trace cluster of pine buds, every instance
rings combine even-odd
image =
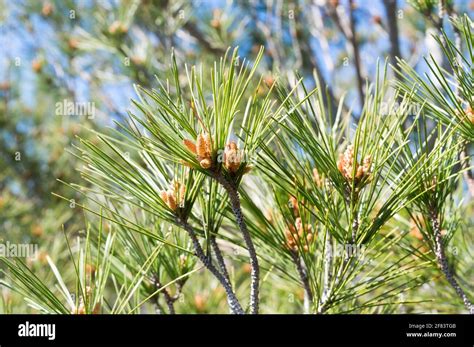
[[[186,139],[183,141],[185,145],[190,151],[196,155],[199,163],[202,168],[207,169],[211,168],[213,163],[212,160],[211,139],[209,134],[205,133],[200,133],[197,138],[196,144],[190,140]]]
[[[311,225],[307,224],[303,224],[301,218],[297,217],[294,224],[290,224],[288,228],[285,232],[285,246],[290,250],[294,252],[298,252],[298,245],[301,244],[304,252],[309,252],[309,246],[315,239],[315,234]]]
[[[186,186],[178,181],[174,180],[171,184],[171,188],[166,191],[162,191],[160,194],[161,198],[165,203],[171,210],[176,211],[178,207],[182,206],[184,203],[185,194],[186,190]]]
[[[189,151],[195,154],[200,166],[204,169],[211,169],[214,165],[212,157],[212,152],[211,137],[206,133],[199,133],[196,144],[187,138],[182,141]],[[238,171],[242,162],[242,153],[235,142],[231,141],[225,147],[223,155],[223,165],[229,172],[234,173]],[[250,171],[251,167],[247,166],[244,170],[244,174]]]
[[[355,180],[356,182],[360,182],[365,179],[369,177],[372,162],[372,158],[370,155],[366,156],[363,161],[361,166],[357,161],[357,159],[354,155],[354,149],[351,144],[342,155],[341,153],[337,164],[339,170],[346,180],[350,181]]]

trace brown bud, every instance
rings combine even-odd
[[[78,48],[79,46],[79,41],[77,39],[73,38],[69,38],[68,41],[68,45],[69,49],[74,50]]]
[[[92,264],[86,264],[85,266],[85,270],[86,274],[91,275],[95,275],[96,269],[96,267]]]
[[[196,146],[196,152],[200,163],[203,168],[209,168],[212,166],[211,155],[211,140],[209,134],[204,133],[200,133],[198,136]],[[201,161],[206,160],[203,162]]]
[[[109,26],[108,31],[109,33],[113,35],[118,34],[124,34],[124,33],[128,32],[128,28],[125,24],[120,21],[116,20]]]
[[[39,225],[34,225],[31,230],[31,234],[35,237],[40,237],[42,236],[44,232],[43,228]]]
[[[318,188],[321,188],[323,185],[323,180],[321,176],[316,168],[313,168],[313,181]]]
[[[168,191],[164,191],[160,192],[160,196],[163,201],[171,210],[175,211],[177,207],[175,197],[174,199],[173,192],[169,190]]]
[[[171,210],[175,211],[177,209],[177,205],[175,196],[175,192],[173,190],[169,190],[167,191],[168,201],[168,206]]]
[[[299,209],[298,202],[296,198],[297,197],[291,196],[290,197],[289,201],[290,205],[290,206],[293,210],[293,215],[296,217],[300,216],[299,215]]]
[[[203,159],[199,162],[201,167],[205,169],[208,169],[212,167],[212,162],[210,158],[206,158],[204,159]]]
[[[86,314],[86,309],[83,301],[82,298],[79,301],[78,306],[74,308],[71,310],[71,314],[79,314],[81,315]]]
[[[241,155],[238,148],[236,143],[234,142],[230,142],[230,143],[226,145],[226,148],[224,152],[224,165],[228,171],[232,172],[236,172],[240,166],[241,160]]]
[[[93,312],[92,310],[92,314],[99,314],[101,309],[100,303],[97,303],[94,307]]]
[[[275,81],[276,80],[272,77],[274,76],[268,75],[270,76],[266,76],[263,80],[263,81],[268,88],[270,88],[274,85]]]
[[[10,89],[11,85],[8,81],[3,81],[5,82],[0,82],[0,91],[6,91]]]
[[[43,61],[39,59],[36,59],[32,61],[32,68],[35,73],[40,73],[43,67]]]
[[[202,312],[205,310],[206,306],[206,299],[203,295],[199,294],[196,294],[194,298],[194,303],[196,308],[198,312]]]
[[[43,4],[43,6],[41,12],[43,16],[47,17],[52,14],[53,10],[54,9],[52,4],[48,1]]]
[[[372,19],[375,24],[382,25],[382,17],[379,15],[374,15],[372,18]]]
[[[465,112],[468,119],[473,125],[474,123],[474,113],[473,109],[469,106],[466,110]]]
[[[247,263],[245,264],[244,264],[242,268],[243,270],[243,272],[248,273],[252,272],[251,271],[251,265]]]

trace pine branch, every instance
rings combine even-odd
[[[310,310],[313,299],[313,296],[308,277],[307,272],[302,261],[301,257],[299,256],[297,251],[291,251],[291,255],[294,263],[296,266],[304,291],[304,309],[305,313],[310,313]]]
[[[160,292],[156,295],[155,302],[159,310],[162,311],[162,308],[160,307],[159,300],[159,293],[163,294],[165,301],[166,304],[168,308],[169,314],[176,314],[174,306],[174,302],[177,300],[171,296],[166,288],[163,288],[163,287],[157,276],[155,275],[153,279],[154,285],[156,290],[160,290]]]
[[[447,280],[450,284],[455,290],[458,295],[462,300],[465,306],[471,314],[474,314],[474,307],[465,293],[456,280],[449,266],[448,261],[445,254],[441,231],[439,215],[435,208],[431,208],[429,215],[434,234],[435,248],[435,254],[440,268]]]
[[[391,46],[390,47],[390,60],[392,65],[396,67],[397,61],[397,57],[401,58],[399,39],[398,25],[397,18],[397,0],[385,0],[383,1],[385,8],[386,16],[388,23],[388,32]]]
[[[330,288],[330,283],[332,279],[331,273],[333,252],[332,251],[332,237],[329,231],[326,231],[325,249],[324,254],[324,284],[322,296],[322,302],[325,302],[329,296]]]
[[[246,224],[242,211],[240,201],[240,197],[236,186],[230,182],[220,173],[214,173],[213,175],[214,179],[221,184],[228,194],[234,216],[235,216],[237,224],[240,230],[249,253],[251,270],[251,281],[250,304],[250,310],[252,314],[257,314],[259,309],[259,265],[255,248]]]
[[[353,0],[349,0],[349,9],[350,29],[350,33],[351,33],[349,38],[353,49],[355,69],[356,71],[358,91],[360,101],[361,109],[363,106],[365,97],[364,96],[364,84],[362,76],[360,56],[360,50],[356,35],[355,21],[354,12],[354,4]]]
[[[215,267],[210,260],[205,254],[201,246],[194,230],[191,225],[181,219],[177,218],[176,223],[182,227],[188,234],[192,242],[197,256],[207,269],[212,273],[225,289],[230,309],[235,314],[245,314],[232,288],[228,282],[222,274]]]
[[[221,272],[230,285],[230,278],[224,259],[221,251],[218,244],[215,236],[211,236],[210,239],[211,246],[214,252]]]

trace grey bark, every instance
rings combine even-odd
[[[221,174],[217,173],[213,176],[224,188],[228,194],[231,203],[231,207],[238,226],[240,230],[249,254],[251,270],[251,279],[250,302],[250,312],[257,315],[259,308],[259,265],[256,251],[245,221],[240,204],[240,197],[237,188]]]
[[[465,293],[458,283],[453,274],[449,266],[448,261],[445,254],[441,231],[439,216],[436,210],[432,210],[430,213],[430,217],[433,230],[435,238],[435,253],[438,264],[442,272],[449,283],[455,290],[457,294],[462,300],[465,306],[470,314],[474,314],[474,307]]]
[[[212,273],[225,289],[229,306],[232,312],[236,314],[245,314],[232,288],[228,282],[225,278],[211,262],[209,258],[205,255],[194,230],[191,225],[184,221],[177,219],[177,223],[187,232],[193,244],[196,255],[207,269]]]

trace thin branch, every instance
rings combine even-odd
[[[332,248],[332,237],[329,231],[326,231],[326,237],[324,257],[324,284],[322,296],[322,302],[325,302],[329,296],[331,278],[332,260],[333,255]]]
[[[310,44],[310,37],[308,37],[301,24],[300,24],[299,28],[295,28],[294,34],[292,36],[292,41],[294,41],[295,46],[299,48],[298,56],[301,56],[302,68],[310,70],[312,73],[313,69],[316,73],[317,81],[322,88],[326,88],[327,94],[322,92],[323,102],[325,107],[333,112],[337,109],[336,99],[333,90],[324,77],[323,71],[318,60],[315,56]],[[298,23],[304,23],[309,26],[310,24],[301,17],[299,17]]]
[[[304,310],[306,314],[310,313],[311,304],[313,300],[313,296],[308,277],[307,272],[300,256],[299,256],[297,251],[292,251],[291,253],[293,261],[296,266],[299,276],[303,286],[304,292]]]
[[[210,239],[211,246],[214,252],[221,272],[228,282],[230,285],[230,278],[224,259],[221,251],[218,244],[215,236],[211,236]]]
[[[390,61],[393,66],[397,66],[397,57],[401,58],[399,39],[399,35],[397,17],[397,0],[384,0],[385,11],[388,24],[388,32],[391,46],[390,49]],[[396,77],[399,78],[398,74],[396,74]]]
[[[224,277],[211,262],[209,258],[205,254],[201,246],[194,230],[191,225],[181,219],[177,218],[176,222],[187,232],[193,244],[195,251],[196,255],[207,269],[212,273],[221,284],[224,288],[226,292],[229,305],[232,312],[236,314],[245,314],[232,288],[228,282]]]
[[[163,287],[156,274],[153,278],[153,282],[156,290],[161,290],[156,296],[155,302],[157,306],[157,307],[162,313],[162,309],[159,303],[159,296],[160,292],[164,296],[166,304],[168,308],[169,314],[176,314],[174,306],[175,299],[171,296],[166,288],[161,288]]]
[[[462,300],[465,306],[471,314],[474,314],[474,307],[465,293],[456,280],[450,268],[444,251],[444,247],[442,237],[440,224],[439,215],[436,209],[432,208],[430,211],[429,216],[431,220],[431,224],[434,232],[435,240],[435,253],[439,267],[452,287],[453,287],[458,295]]]
[[[364,84],[362,76],[360,56],[360,50],[356,35],[355,22],[354,9],[354,5],[353,0],[349,0],[350,37],[349,38],[352,45],[353,52],[354,56],[354,61],[357,79],[358,91],[360,103],[362,109],[364,102]]]
[[[257,315],[259,307],[259,266],[256,251],[245,221],[240,204],[240,197],[236,186],[230,182],[220,173],[215,173],[213,177],[216,181],[222,185],[227,192],[231,203],[231,207],[237,223],[249,253],[251,270],[251,279],[250,302],[250,312]]]

